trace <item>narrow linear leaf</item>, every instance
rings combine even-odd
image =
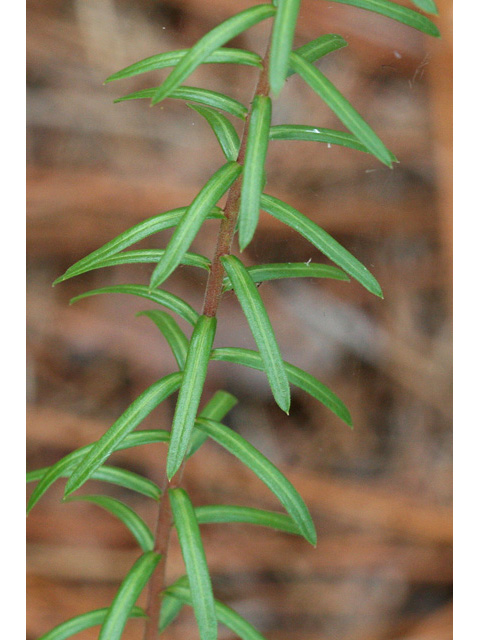
[[[221,421],[230,410],[238,403],[238,399],[231,394],[223,390],[219,390],[215,394],[204,407],[198,416],[209,418],[216,421]],[[189,445],[187,456],[188,457],[192,456],[203,444],[208,437],[205,433],[194,429]]]
[[[140,250],[125,251],[86,266],[80,270],[76,271],[75,276],[97,269],[127,264],[141,264],[158,263],[163,257],[165,253],[165,249],[144,249]],[[194,266],[209,271],[211,264],[209,259],[199,254],[186,252],[182,258],[181,264],[188,266]]]
[[[260,197],[264,187],[264,168],[268,145],[272,109],[271,100],[268,96],[256,95],[253,101],[247,138],[242,184],[239,214],[239,241],[242,252],[250,242],[254,234],[258,222]]]
[[[412,10],[387,0],[332,0],[335,2],[349,5],[374,12],[393,19],[434,37],[439,37],[440,34],[436,25],[423,15]]]
[[[31,482],[36,482],[40,480],[50,467],[44,467],[34,470],[32,470],[26,473],[26,482],[27,484]]]
[[[277,96],[283,87],[289,68],[289,55],[291,51],[300,4],[300,0],[279,0],[277,13],[275,17],[271,43],[271,49],[269,71],[269,80],[272,92]]]
[[[413,4],[420,9],[427,13],[438,15],[438,9],[434,1],[435,0],[412,0]]]
[[[78,615],[62,623],[40,637],[39,640],[64,640],[86,629],[99,625],[103,623],[108,612],[108,608],[103,608]],[[143,618],[147,616],[141,608],[136,606],[132,608],[129,618]]]
[[[118,443],[115,449],[115,451],[125,450],[133,447],[158,443],[165,443],[169,442],[170,434],[168,431],[162,430],[140,430],[136,432],[128,434],[125,439]]]
[[[94,445],[82,459],[73,472],[65,487],[65,497],[83,485],[91,476],[94,471],[108,458],[110,454],[118,448],[119,444],[151,411],[179,388],[182,380],[182,372],[177,372],[166,376],[152,385],[137,398]]]
[[[277,10],[269,3],[252,7],[235,15],[217,26],[199,40],[180,61],[164,82],[153,99],[152,104],[157,103],[164,99],[182,83],[185,79],[217,49],[247,29],[265,19],[273,16]]]
[[[310,374],[295,366],[284,361],[285,370],[288,378],[291,383],[303,390],[323,404],[348,425],[352,427],[352,418],[345,404],[327,387]],[[234,347],[228,348],[220,348],[212,350],[211,359],[216,360],[232,362],[263,371],[264,367],[263,361],[259,353],[251,350]]]
[[[111,75],[105,80],[105,84],[113,81],[130,77],[147,72],[175,66],[189,53],[190,49],[183,49],[154,55],[137,62]],[[220,48],[210,54],[204,61],[204,63],[223,63],[238,64],[262,68],[262,60],[260,56],[253,52],[241,49]]]
[[[209,505],[194,508],[198,524],[227,523],[242,523],[258,525],[293,534],[299,534],[299,529],[290,516],[276,512],[240,506],[228,505]]]
[[[158,486],[150,480],[133,472],[116,467],[110,466],[101,466],[91,477],[92,480],[97,480],[107,482],[133,491],[140,494],[158,501],[162,493]],[[37,473],[28,474],[27,482],[35,481],[40,479],[39,485],[35,489],[28,502],[27,515],[46,491],[58,478],[69,478],[72,472],[72,468],[66,468],[62,466],[59,468],[54,465],[51,467],[47,467],[40,470],[44,475],[39,479]]]
[[[160,555],[152,551],[145,553],[136,561],[124,580],[121,585],[109,609],[99,635],[99,640],[118,640],[121,638],[125,625],[137,599],[156,567],[161,557]]]
[[[269,318],[254,282],[246,269],[239,259],[234,256],[225,256],[221,260],[228,275],[250,327],[264,364],[266,374],[274,397],[280,408],[288,414],[290,403],[290,392],[289,385],[283,362]]]
[[[82,299],[96,295],[111,293],[120,293],[133,295],[141,297],[168,308],[173,311],[190,324],[195,325],[199,315],[190,305],[178,297],[166,291],[160,290],[150,291],[148,286],[143,285],[116,285],[88,291],[71,299],[70,305]]]
[[[370,152],[365,145],[358,141],[358,139],[352,134],[340,131],[303,125],[276,125],[271,127],[269,136],[271,140],[296,140],[320,142],[342,146],[368,153]],[[394,154],[389,151],[391,162],[399,162]]]
[[[196,105],[188,104],[188,106],[198,112],[201,116],[205,118],[212,129],[218,141],[227,160],[232,161],[237,160],[240,145],[240,141],[237,132],[229,120],[225,116],[214,109],[207,107],[201,107]]]
[[[231,608],[215,599],[214,604],[215,612],[217,620],[233,631],[237,636],[243,640],[266,640],[264,636],[257,631],[251,624]],[[188,584],[183,583],[179,580],[174,584],[168,587],[166,594],[178,599],[181,602],[192,606],[193,602],[192,597],[192,592]]]
[[[181,488],[176,489],[169,489],[169,496],[175,525],[178,535],[181,549],[185,564],[192,595],[192,603],[198,626],[201,640],[217,640],[217,624],[212,587],[204,550],[198,525],[196,520],[193,506],[187,493]]]
[[[204,418],[198,418],[196,422],[197,427],[205,432],[212,438],[236,457],[256,474],[278,498],[297,526],[301,535],[314,546],[316,545],[316,533],[311,517],[303,500],[297,491],[286,477],[264,455],[238,434],[221,423]]]
[[[294,52],[301,56],[307,61],[312,63],[332,52],[347,46],[348,44],[343,37],[337,34],[325,34],[313,40],[298,48],[294,49]],[[289,69],[287,76],[288,77],[294,74],[295,70]]]
[[[169,99],[175,99],[186,100],[195,102],[222,110],[240,119],[245,120],[248,110],[245,106],[236,100],[224,94],[213,91],[200,88],[186,86],[182,86],[171,92],[168,96]],[[135,92],[114,100],[114,103],[122,102],[127,100],[153,98],[160,87],[154,87],[141,90]]]
[[[106,510],[123,522],[133,535],[144,552],[152,551],[154,547],[154,538],[152,532],[141,517],[132,509],[129,506],[118,500],[108,496],[98,495],[84,495],[82,496],[73,496],[67,499],[68,502],[79,501],[86,501],[94,504]]]
[[[92,474],[90,479],[103,481],[123,487],[140,494],[144,495],[157,501],[160,499],[162,492],[158,486],[150,480],[134,472],[111,466],[103,465]]]
[[[261,200],[261,207],[268,213],[285,224],[289,226],[299,233],[337,265],[355,279],[370,292],[383,299],[383,293],[377,281],[364,265],[360,262],[325,231],[308,218],[289,205],[269,195],[263,194]]]
[[[149,310],[138,313],[136,317],[145,316],[151,319],[159,329],[165,337],[171,349],[180,370],[184,369],[189,343],[187,338],[174,319],[168,314],[159,310]]]
[[[36,503],[54,482],[61,477],[69,477],[71,472],[91,449],[94,445],[90,444],[72,452],[53,465],[48,467],[27,473],[27,482],[39,481],[28,502],[27,513],[31,510]],[[118,446],[117,450],[127,449],[136,446],[165,442],[169,442],[170,433],[162,430],[143,430],[128,435]],[[156,499],[161,495],[157,485],[146,480],[147,484],[141,485],[148,487],[148,495]],[[115,467],[101,467],[91,479],[100,479],[97,475],[103,473],[106,468],[108,473],[112,479],[112,471]],[[130,479],[128,488],[132,488],[132,483],[130,473],[125,471],[126,477]],[[137,475],[133,473],[133,478]],[[124,482],[121,486],[125,486]]]
[[[329,265],[325,265],[320,263],[303,262],[301,263],[274,263],[262,265],[257,265],[246,268],[253,281],[256,283],[279,279],[312,277],[313,278],[327,278],[345,281],[349,281],[348,276],[341,270]],[[227,276],[225,277],[223,287],[224,292],[233,288]]]
[[[173,418],[167,461],[167,475],[170,480],[180,466],[188,448],[189,442],[202,393],[217,323],[216,318],[201,315],[193,331],[189,346],[184,369],[183,378]]]
[[[96,268],[95,265],[102,261],[107,260],[127,247],[138,242],[147,237],[163,230],[176,226],[186,211],[188,207],[183,207],[153,216],[135,225],[130,228],[74,264],[61,276],[54,281],[53,285],[64,281],[68,279]],[[219,208],[215,207],[209,214],[208,218],[221,219],[224,217]]]
[[[184,605],[182,601],[175,598],[175,597],[165,593],[162,598],[162,600],[158,630],[161,633],[176,619]]]
[[[113,466],[102,466],[92,474],[90,479],[102,481],[122,487],[158,501],[162,493],[158,486],[150,480],[136,473]],[[30,474],[27,474],[27,482],[38,481],[39,472],[43,472],[44,476],[41,477],[39,485],[37,486],[28,503],[27,514],[32,508],[53,482],[60,478],[69,478],[73,469],[63,469],[57,470],[54,465],[51,467],[46,467]]]
[[[201,227],[213,205],[219,200],[241,173],[242,168],[237,162],[228,162],[216,172],[207,182],[193,201],[178,224],[168,244],[163,257],[153,272],[150,283],[150,291],[158,286],[176,269]]]
[[[292,51],[290,55],[290,62],[292,67],[303,79],[322,99],[341,121],[374,156],[391,169],[391,153],[371,128],[334,85],[317,68]]]
[[[215,392],[214,396],[212,397],[201,411],[200,416],[210,418],[214,420],[220,420],[238,403],[238,399],[230,393],[222,390],[220,390]]]

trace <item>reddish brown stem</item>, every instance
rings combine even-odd
[[[165,586],[166,566],[172,526],[172,516],[168,493],[168,489],[180,487],[185,461],[170,482],[165,474],[162,494],[159,506],[154,549],[162,556],[149,582],[146,611],[147,617],[145,628],[144,640],[158,640],[159,635],[158,628],[161,605],[161,596]],[[217,239],[217,245],[206,288],[203,314],[212,317],[216,315],[221,297],[224,272],[220,257],[230,254],[233,241],[238,214],[242,180],[241,174],[230,188],[224,210],[224,218],[221,223]],[[258,80],[254,95],[269,95],[270,88],[268,80],[268,72],[269,50],[267,49],[263,64],[263,68]],[[246,119],[237,161],[240,165],[244,163],[251,108]]]
[[[233,241],[238,214],[242,183],[242,173],[229,190],[224,212],[225,219],[221,222],[215,254],[212,262],[205,294],[203,314],[209,316],[216,316],[222,293],[222,286],[224,274],[224,270],[220,257],[230,254]],[[253,97],[260,95],[268,96],[270,89],[268,78],[269,49],[264,58],[263,67]],[[238,156],[236,161],[243,166],[244,161],[251,111],[249,109],[245,124]]]
[[[161,594],[165,587],[166,567],[171,531],[173,522],[168,490],[172,488],[177,488],[181,483],[185,461],[170,482],[166,474],[165,475],[159,507],[155,538],[155,543],[154,550],[162,556],[148,584],[148,591],[146,613],[148,617],[145,625],[144,640],[158,640],[159,634],[158,630],[161,605]]]

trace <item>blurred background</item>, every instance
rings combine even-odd
[[[313,143],[273,141],[269,147],[267,192],[286,200],[323,227],[370,268],[382,285],[386,300],[376,299],[356,283],[312,280],[266,283],[260,287],[285,359],[315,375],[346,402],[354,419],[353,431],[309,396],[294,388],[289,419],[274,405],[264,375],[224,363],[211,363],[204,402],[219,388],[227,389],[241,400],[224,422],[248,439],[284,471],[308,503],[320,538],[316,550],[295,537],[245,525],[207,525],[202,530],[216,596],[250,620],[270,640],[447,640],[452,637],[451,582],[451,1],[437,0],[442,40],[434,40],[381,16],[329,1],[303,0],[295,46],[326,33],[341,33],[350,45],[324,58],[319,66],[356,107],[401,161],[390,170],[362,152]],[[221,0],[27,0],[28,192],[28,426],[28,470],[49,465],[79,446],[95,441],[148,385],[175,369],[175,362],[154,324],[134,314],[153,305],[134,297],[115,295],[94,297],[69,307],[69,298],[89,289],[119,283],[148,283],[152,266],[139,264],[95,271],[52,288],[50,284],[74,262],[143,218],[189,203],[224,159],[206,122],[183,103],[169,99],[150,110],[147,100],[113,104],[115,97],[160,84],[168,69],[102,86],[105,77],[124,66],[156,53],[188,47],[217,23],[256,2]],[[60,504],[64,481],[53,486],[28,517],[28,638],[32,640],[68,617],[109,604],[138,551],[128,531],[109,514],[88,503]],[[277,501],[249,471],[214,443],[208,442],[186,466],[185,485],[196,504],[227,503],[279,509]],[[301,237],[263,213],[256,237],[241,258],[248,264],[283,261],[328,261]],[[293,75],[274,104],[274,122],[343,128],[312,91]],[[248,105],[256,79],[256,69],[204,64],[186,83],[224,92]],[[232,293],[223,298],[215,346],[256,347]],[[111,461],[160,483],[166,454],[160,445],[116,454]],[[206,276],[192,267],[181,267],[165,285],[200,311]],[[152,501],[114,486],[90,482],[83,493],[105,492],[130,504],[153,526],[156,511]],[[187,606],[165,635],[166,640],[197,639],[193,614]],[[263,54],[270,26],[265,22],[230,43]],[[175,397],[161,404],[142,425],[146,428],[169,428]],[[212,258],[218,223],[209,221],[191,249]],[[174,538],[168,571],[171,581],[183,573],[181,554]],[[169,232],[145,240],[142,247],[165,247]],[[141,638],[142,624],[135,620],[128,625],[126,639]],[[77,636],[85,640],[98,637],[96,629]],[[235,637],[222,626],[221,640]]]

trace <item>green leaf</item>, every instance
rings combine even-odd
[[[180,61],[164,82],[153,99],[152,104],[157,103],[164,99],[182,83],[185,79],[217,49],[247,29],[261,21],[274,15],[276,10],[269,3],[252,7],[233,16],[217,26],[199,40]]]
[[[378,297],[383,298],[382,291],[377,281],[367,268],[363,265],[349,252],[344,248],[325,231],[308,218],[289,205],[269,195],[263,194],[261,200],[261,207],[270,214],[299,233],[336,264],[361,284],[369,291]]]
[[[412,0],[413,4],[419,8],[420,9],[427,13],[432,13],[430,14],[438,15],[438,10],[434,0]]]
[[[140,241],[149,236],[166,229],[171,228],[177,225],[186,211],[188,207],[181,207],[149,218],[133,226],[71,266],[65,273],[54,281],[53,285],[96,268],[96,265],[110,258],[125,248]],[[223,214],[217,206],[210,213],[208,217],[218,219],[224,218]]]
[[[193,506],[186,492],[180,488],[175,489],[169,489],[169,496],[175,525],[178,535],[181,549],[185,564],[192,595],[192,603],[198,626],[201,640],[217,640],[217,624],[212,587],[204,550],[198,525],[196,520]]]
[[[80,300],[91,296],[110,293],[118,293],[129,294],[145,298],[153,302],[166,307],[175,312],[186,321],[194,326],[199,316],[199,315],[190,305],[178,297],[166,291],[160,290],[150,291],[148,286],[143,285],[116,285],[88,291],[71,299],[70,305]]]
[[[142,249],[122,252],[105,259],[98,261],[86,266],[80,271],[73,275],[77,275],[97,269],[126,264],[141,264],[158,263],[163,257],[165,253],[165,249]],[[211,264],[209,259],[199,254],[186,252],[182,258],[181,263],[188,266],[192,266],[204,269],[209,271]]]
[[[354,135],[345,132],[324,128],[319,128],[303,125],[275,125],[270,128],[270,139],[275,140],[297,140],[321,142],[344,146],[367,153],[370,153],[366,146],[360,142]],[[391,162],[399,162],[394,154],[389,151]]]
[[[27,473],[27,482],[39,481],[28,502],[27,513],[31,510],[36,503],[54,482],[61,477],[69,477],[72,471],[92,448],[94,444],[89,444],[70,453],[52,466]],[[162,442],[169,442],[170,433],[162,430],[144,430],[129,434],[118,446],[117,450],[127,449],[131,447]],[[101,479],[125,486],[125,477],[129,484],[128,488],[132,488],[133,484],[137,487],[138,482],[131,480],[138,475],[126,471],[118,477],[117,469],[113,467],[100,467],[91,479]],[[145,480],[145,483],[141,483],[142,493],[158,499],[160,491],[156,485],[150,481]],[[108,478],[104,478],[106,469]],[[137,476],[142,480],[144,480],[141,476]]]
[[[159,632],[161,633],[176,619],[180,612],[183,607],[183,602],[168,594],[164,594],[162,598],[161,609],[159,623]]]
[[[73,472],[65,488],[65,497],[83,485],[91,476],[94,471],[117,449],[119,444],[129,433],[135,429],[148,414],[164,400],[178,389],[182,380],[182,372],[177,372],[166,376],[152,385],[137,398],[94,445],[91,450],[87,452]]]
[[[97,495],[85,495],[81,496],[73,496],[67,499],[68,502],[75,501],[87,501],[101,507],[120,519],[131,532],[144,552],[152,551],[154,547],[154,538],[152,532],[141,517],[133,510],[128,506],[122,502],[109,496]]]
[[[290,482],[266,457],[242,437],[221,423],[204,418],[198,418],[195,425],[207,434],[236,457],[259,477],[279,499],[298,527],[300,533],[311,545],[316,545],[316,532],[310,515],[304,501]]]
[[[178,88],[167,96],[170,99],[175,99],[186,100],[196,102],[225,111],[236,117],[245,120],[248,110],[245,106],[236,100],[224,94],[200,88],[184,86]],[[117,103],[129,100],[151,98],[157,93],[159,87],[140,90],[117,99],[113,101]]]
[[[272,92],[276,97],[283,87],[289,68],[289,56],[292,47],[297,19],[300,6],[300,0],[279,0],[277,13],[275,17],[272,35],[269,71],[269,80]]]
[[[136,492],[158,501],[162,493],[156,484],[140,475],[117,467],[109,466],[101,466],[91,477],[92,480],[97,480],[107,482]],[[27,514],[55,481],[60,478],[69,478],[72,472],[73,464],[66,468],[66,464],[59,467],[55,465],[41,469],[27,474],[27,482],[40,481],[29,499],[27,510]],[[64,463],[65,458],[56,464]]]
[[[45,467],[34,470],[32,470],[26,473],[26,483],[35,482],[39,481],[47,471],[50,467]]]
[[[151,319],[160,330],[165,337],[171,349],[180,370],[184,369],[186,357],[188,349],[188,339],[180,328],[175,320],[168,314],[159,310],[149,310],[138,313],[136,317],[145,316]]]
[[[121,585],[109,609],[99,635],[99,640],[120,640],[126,623],[132,609],[141,592],[153,573],[161,557],[160,554],[150,551],[145,553],[136,561],[124,580]]]
[[[190,104],[188,106],[196,111],[205,118],[212,129],[218,141],[227,160],[234,161],[237,159],[240,145],[240,141],[237,132],[229,120],[225,116],[214,109],[207,107],[202,107]]]
[[[111,483],[128,489],[141,494],[158,501],[162,493],[158,486],[150,480],[136,473],[116,467],[103,465],[92,474],[90,479],[94,480],[98,480]]]
[[[393,19],[434,37],[440,36],[437,26],[424,16],[414,11],[387,0],[332,0],[335,2],[353,6],[380,14]]]
[[[108,612],[108,608],[102,608],[76,616],[62,623],[39,638],[39,640],[64,640],[84,630],[103,623]],[[133,607],[129,615],[130,618],[145,618],[146,616],[143,610],[139,607]]]
[[[116,446],[115,451],[125,450],[133,447],[158,443],[165,443],[169,442],[170,434],[168,431],[162,430],[140,430],[130,434]]]
[[[325,265],[320,263],[303,262],[301,263],[274,263],[262,265],[255,265],[246,269],[254,282],[258,283],[277,279],[310,277],[321,278],[327,278],[345,281],[349,281],[349,279],[343,271],[329,265]],[[230,290],[232,286],[227,276],[225,277],[223,287],[224,292]]]
[[[294,534],[299,534],[299,529],[293,521],[288,515],[276,512],[247,507],[230,505],[208,505],[194,508],[198,524],[225,523],[245,523],[268,527],[277,530]]]
[[[163,257],[153,272],[150,283],[150,290],[160,285],[176,268],[200,229],[213,205],[219,200],[241,173],[242,168],[237,162],[229,162],[215,172],[195,198],[178,224],[170,240]]]
[[[130,77],[147,72],[175,66],[189,53],[190,49],[183,49],[154,55],[137,62],[109,76],[105,81],[105,83]],[[245,50],[240,49],[220,48],[210,54],[204,61],[204,63],[221,63],[240,64],[262,68],[262,59],[258,54]]]
[[[348,44],[342,36],[335,34],[325,34],[313,40],[298,48],[294,49],[294,52],[301,56],[307,61],[312,63],[332,52],[348,45]],[[290,68],[286,77],[293,75],[296,72]]]
[[[199,417],[204,417],[212,419],[212,420],[221,421],[228,412],[238,403],[238,399],[231,394],[223,390],[219,390],[215,394],[209,401],[199,414]],[[192,456],[202,445],[208,437],[206,434],[195,429],[194,430],[189,445],[187,456],[188,457]]]
[[[239,214],[239,239],[240,249],[243,251],[252,239],[258,222],[260,196],[264,187],[264,167],[268,146],[272,107],[271,100],[268,96],[256,95],[253,101],[247,138],[242,184]]]
[[[349,426],[352,427],[352,420],[349,411],[343,402],[328,388],[310,374],[295,366],[284,361],[285,370],[288,378],[291,383],[305,391],[328,408]],[[229,348],[220,348],[212,350],[211,359],[216,360],[232,362],[245,366],[264,371],[264,365],[261,357],[259,353],[251,350],[241,348],[231,347]]]
[[[232,609],[216,599],[214,602],[215,612],[217,620],[233,631],[237,636],[243,640],[266,640],[264,636],[257,631],[252,625]],[[192,592],[188,584],[182,583],[181,580],[168,587],[166,593],[180,600],[181,602],[192,606]]]
[[[370,152],[382,162],[391,168],[391,154],[377,135],[333,84],[317,68],[292,51],[290,55],[290,62],[292,67],[304,80],[322,99],[337,116],[341,121],[367,148]]]
[[[180,466],[187,451],[196,415],[203,389],[217,322],[216,318],[201,315],[193,331],[186,359],[182,382],[172,424],[171,435],[167,461],[167,475],[170,480]]]
[[[269,318],[255,284],[240,260],[234,256],[225,256],[221,259],[246,317],[255,340],[258,346],[273,395],[280,408],[288,414],[290,403],[290,393],[288,381],[283,362]]]

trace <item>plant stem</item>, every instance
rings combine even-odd
[[[169,489],[179,487],[182,479],[185,462],[184,461],[175,476],[169,481],[165,472],[162,490],[162,495],[159,504],[158,515],[155,536],[155,543],[154,550],[162,556],[148,584],[148,591],[146,613],[148,617],[145,624],[144,640],[158,640],[159,634],[158,630],[161,605],[161,594],[165,587],[166,566],[172,526],[172,515],[168,492]]]
[[[145,624],[144,640],[158,640],[159,634],[158,630],[160,613],[162,592],[165,588],[166,567],[172,526],[173,522],[168,493],[168,489],[180,487],[185,464],[185,460],[170,482],[165,472],[163,484],[163,491],[160,501],[156,529],[154,550],[162,556],[149,582],[146,611],[148,617]],[[230,188],[224,210],[224,218],[221,223],[217,239],[217,244],[206,288],[204,303],[203,314],[212,317],[216,315],[221,297],[224,272],[220,257],[230,254],[234,236],[238,214],[242,182],[241,174]],[[253,98],[259,95],[268,96],[270,91],[268,79],[269,59],[269,44],[263,60],[263,66],[255,89]],[[237,161],[240,165],[244,163],[245,154],[251,111],[251,106],[246,118]]]
[[[206,316],[215,316],[221,299],[224,273],[221,257],[230,254],[235,231],[238,214],[242,184],[242,173],[230,188],[224,210],[225,219],[221,222],[215,254],[212,262],[206,289],[203,312]],[[263,61],[263,68],[258,80],[254,95],[254,97],[261,95],[268,96],[270,89],[268,80],[269,60],[269,47]],[[237,161],[241,166],[244,162],[251,112],[250,108],[246,119]]]

